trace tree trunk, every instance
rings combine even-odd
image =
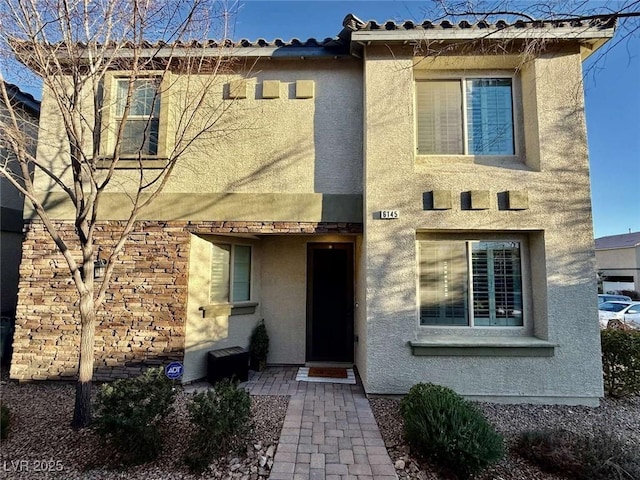
[[[94,359],[95,315],[94,301],[92,290],[81,294],[79,307],[81,322],[79,366],[78,381],[76,389],[74,412],[72,426],[77,429],[87,427],[91,422],[91,383],[93,375]]]

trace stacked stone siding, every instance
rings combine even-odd
[[[95,380],[106,380],[136,375],[148,366],[164,364],[171,360],[182,360],[184,353],[185,326],[188,280],[189,233],[202,234],[242,233],[271,234],[360,233],[363,225],[356,223],[275,222],[168,222],[144,221],[138,223],[118,258],[104,306],[98,313],[95,338]],[[55,379],[73,379],[77,373],[80,327],[77,290],[71,279],[67,265],[41,221],[31,221],[25,228],[11,372],[11,378],[22,380]],[[95,235],[96,253],[102,246],[106,255],[122,227],[121,222],[111,221],[98,224]],[[73,238],[75,228],[73,222],[58,222],[57,227],[63,238]]]
[[[181,359],[183,355],[185,330],[184,325],[188,271],[189,237],[183,225],[164,222],[140,222],[131,235],[117,261],[104,306],[98,313],[95,337],[95,380],[103,380],[137,374],[146,366],[165,363],[172,359]],[[11,377],[22,380],[73,378],[77,372],[80,324],[78,309],[78,293],[71,279],[66,261],[58,251],[42,223],[35,221],[27,225],[20,271],[19,295],[11,373]],[[122,227],[119,222],[106,222],[98,226],[95,236],[96,252],[103,246],[106,254]],[[56,225],[63,237],[70,238],[75,235],[73,222],[61,222]],[[100,284],[96,279],[96,291]]]
[[[243,233],[266,234],[356,234],[362,233],[363,227],[361,223],[334,222],[279,222],[265,221],[261,222],[247,221],[221,221],[217,222],[189,222],[186,227],[191,233],[204,234]]]

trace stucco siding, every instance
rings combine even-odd
[[[254,301],[260,298],[261,281],[261,255],[259,242],[241,237],[198,235],[190,234],[189,276],[185,338],[184,363],[185,369],[182,381],[187,382],[206,377],[208,351],[237,346],[248,348],[251,332],[261,317],[259,303],[254,313],[239,315],[231,315],[230,307],[205,311],[205,307],[211,303],[209,298],[211,271],[211,242],[231,244],[252,245],[251,282],[251,300]]]
[[[267,363],[276,364],[304,364],[306,360],[307,320],[307,244],[311,242],[355,242],[356,236],[328,235],[319,235],[315,236],[302,235],[298,236],[261,236],[262,273],[261,310],[270,338],[270,351]]]
[[[292,237],[265,237],[261,240],[263,257],[262,275],[263,281],[262,300],[262,311],[270,338],[270,342],[268,362],[279,364],[301,364],[305,363],[306,321],[306,247],[308,236],[296,236]]]
[[[360,195],[362,191],[362,99],[361,64],[354,59],[294,61],[260,61],[250,67],[235,66],[239,73],[210,78],[205,75],[189,76],[172,74],[160,102],[168,103],[167,124],[168,151],[178,143],[181,132],[177,127],[189,111],[189,104],[201,88],[208,88],[207,98],[210,102],[199,116],[208,120],[224,111],[215,126],[215,132],[198,138],[182,155],[164,190],[166,203],[173,203],[181,215],[172,218],[184,218],[216,204],[224,194],[260,194],[275,197],[280,194],[308,195],[311,203],[318,203],[310,195],[316,194],[321,199],[317,208],[331,210],[332,206],[322,202],[323,195]],[[69,148],[64,143],[60,115],[50,90],[44,89],[42,106],[42,128],[38,146],[38,159],[67,181],[71,178],[65,160]],[[139,175],[134,170],[118,170],[107,192],[122,209],[126,204],[123,192],[133,189]],[[47,203],[57,208],[56,218],[68,216],[70,211],[56,195],[58,189],[42,174],[36,177],[37,189],[54,199]],[[247,82],[247,99],[228,99],[229,82],[241,79]],[[296,98],[296,83],[299,79],[313,81],[316,89],[312,98]],[[263,82],[277,79],[280,84],[280,98],[263,98]],[[183,202],[195,206],[192,198],[176,202],[175,196],[185,196],[198,193],[197,206],[185,214]],[[309,221],[310,212],[308,208],[300,218],[290,216],[287,220]],[[280,219],[278,201],[273,201],[274,218],[261,218],[265,220]],[[156,210],[144,218],[161,220],[162,213]],[[321,221],[322,214],[314,213],[313,221]],[[90,118],[92,109],[87,98],[87,111]],[[107,127],[102,135],[108,135],[113,128]],[[285,205],[279,209],[292,215]],[[170,209],[165,215],[165,220],[171,216]],[[151,169],[147,174],[150,178],[154,173]],[[87,139],[88,152],[92,146]],[[126,213],[118,211],[122,219]],[[249,218],[231,218],[235,220],[245,220]]]
[[[455,159],[433,163],[416,161],[415,149],[412,54],[395,51],[393,57],[374,50],[365,60],[365,194],[367,289],[368,360],[365,387],[371,393],[402,393],[419,380],[449,385],[463,395],[511,398],[542,398],[593,403],[602,395],[600,352],[596,309],[594,264],[588,165],[581,83],[581,69],[579,52],[537,59],[524,66],[518,80],[522,86],[522,125],[514,126],[525,133],[523,157],[503,159]],[[523,329],[475,329],[466,327],[443,329],[420,326],[418,318],[416,232],[452,233],[464,238],[486,233],[524,235],[527,244],[528,314]],[[413,356],[407,342],[435,335],[450,335],[452,339],[488,335],[534,337],[559,345],[551,358],[524,357]],[[527,191],[528,209],[510,211],[500,197],[509,190]],[[435,189],[451,192],[453,208],[441,210],[430,209],[427,198]],[[468,204],[469,191],[487,191],[490,201],[487,209],[473,210]],[[377,220],[377,212],[384,209],[400,210],[397,220]]]

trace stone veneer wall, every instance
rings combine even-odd
[[[164,364],[171,360],[182,360],[184,353],[185,327],[188,277],[189,233],[215,234],[219,233],[290,234],[336,233],[362,233],[362,223],[276,222],[173,222],[140,221],[118,258],[104,308],[99,312],[95,338],[95,380],[99,381],[136,375],[149,366]],[[78,297],[66,263],[40,221],[31,221],[26,225],[20,276],[18,305],[10,377],[18,380],[71,379],[76,378],[79,346],[79,316],[77,310]],[[122,227],[120,221],[102,222],[97,228],[95,238],[96,248],[113,244],[116,232]],[[72,222],[57,222],[63,236],[71,237],[75,228]]]

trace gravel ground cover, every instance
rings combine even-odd
[[[151,463],[124,469],[117,467],[117,458],[108,455],[95,434],[89,429],[75,431],[69,426],[72,417],[75,389],[73,384],[49,383],[20,384],[3,381],[0,386],[2,402],[8,405],[11,411],[11,427],[8,439],[0,444],[0,478],[25,480],[40,479],[90,480],[131,479],[151,480],[162,479],[189,479],[202,478],[256,480],[268,478],[287,407],[288,396],[252,396],[252,413],[254,428],[245,452],[220,459],[202,476],[192,475],[181,462],[187,448],[188,435],[190,429],[186,407],[190,395],[181,391],[176,395],[175,411],[167,420],[164,435],[164,450],[160,458]]]
[[[598,408],[576,406],[522,405],[508,405],[484,403],[477,404],[494,427],[504,435],[508,446],[512,445],[520,432],[536,429],[561,428],[578,433],[591,433],[606,428],[633,445],[640,445],[640,396],[620,400],[605,399]],[[402,418],[399,413],[399,398],[371,398],[370,403],[386,445],[400,479],[436,480],[448,477],[433,465],[421,462],[411,456],[408,446],[404,443]],[[565,477],[545,473],[516,454],[512,452],[502,461],[485,472],[479,479],[483,480],[564,480]]]
[[[11,409],[11,428],[9,438],[0,444],[0,478],[15,479],[145,479],[193,479],[200,478],[258,480],[268,478],[289,398],[285,396],[252,396],[252,414],[255,426],[245,453],[221,458],[202,476],[193,475],[180,463],[186,450],[189,430],[186,407],[190,394],[179,392],[175,404],[175,411],[167,421],[164,453],[154,462],[124,469],[115,467],[117,459],[108,455],[98,439],[90,429],[74,431],[69,425],[72,414],[75,388],[73,384],[53,383],[20,384],[3,381],[0,385],[1,398]],[[599,408],[568,406],[477,404],[511,446],[519,433],[525,430],[560,427],[577,433],[596,432],[601,428],[607,428],[634,445],[640,445],[640,396],[622,400],[605,399]],[[400,479],[436,480],[448,477],[432,465],[423,463],[412,457],[403,439],[403,424],[399,412],[399,398],[370,398],[371,406]],[[514,453],[484,473],[480,480],[561,480],[562,477],[544,473]]]

